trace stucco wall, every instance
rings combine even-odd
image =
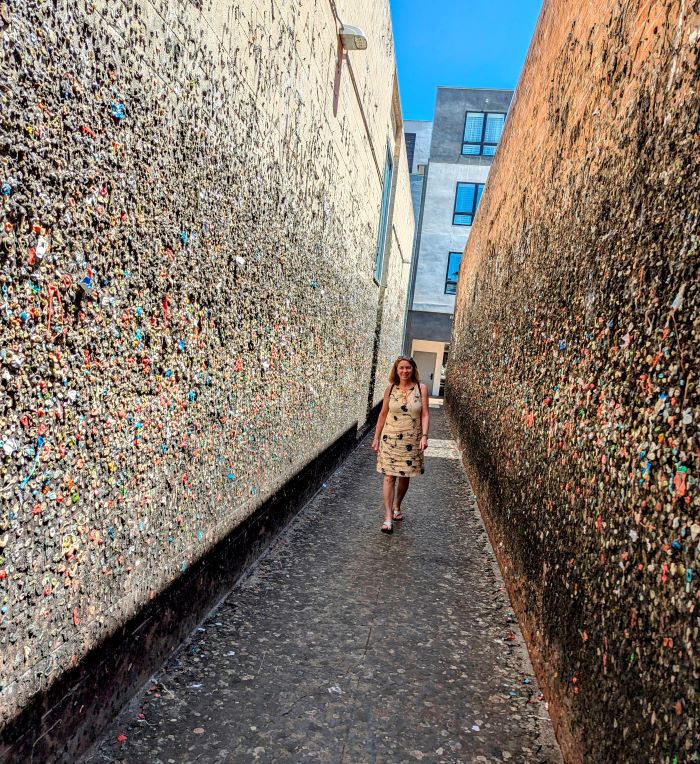
[[[589,762],[691,762],[700,750],[699,578],[700,498],[698,491],[698,255],[700,79],[698,65],[700,18],[698,2],[578,2],[546,1],[462,265],[447,385],[447,405],[464,449],[466,463],[523,623],[569,758]]]
[[[0,172],[4,223],[0,236],[2,505],[0,509],[0,722],[14,713],[184,571],[326,445],[366,417],[379,290],[373,279],[384,153],[401,134],[400,113],[391,117],[395,69],[388,3],[359,0],[343,2],[344,21],[364,27],[370,48],[339,62],[336,20],[330,2],[186,2],[182,0],[60,0],[52,4],[0,3],[3,56]],[[405,152],[397,164],[395,199],[381,331],[380,365],[399,352],[413,228]]]
[[[389,372],[397,355],[401,352],[403,340],[414,229],[414,217],[403,127],[396,121],[397,130],[393,146],[394,158],[394,177],[395,185],[391,229],[387,237],[387,264],[384,270],[382,295],[378,321],[380,326],[373,402],[375,406],[381,402],[388,379]],[[400,101],[398,87],[394,95],[394,113],[400,115]]]

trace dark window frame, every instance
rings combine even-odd
[[[378,236],[376,245],[373,277],[376,284],[381,287],[384,272],[387,243],[391,235],[389,223],[393,186],[394,160],[390,150],[387,145],[384,172],[382,179],[382,196],[380,206],[380,216],[378,230]]]
[[[450,268],[450,262],[453,255],[459,256],[460,262],[461,267],[461,259],[464,253],[462,252],[449,251],[448,256],[447,267],[445,277],[445,288],[444,293],[451,295],[456,295],[457,285],[458,278],[453,282],[449,280]],[[454,286],[454,291],[447,291],[450,286]]]
[[[417,133],[413,132],[412,133],[406,132],[405,134],[405,142],[408,165],[409,170],[409,174],[413,174],[413,165],[415,153],[415,149],[417,137]]]
[[[462,156],[493,156],[500,140],[494,143],[489,141],[485,141],[487,121],[489,116],[504,116],[504,127],[507,116],[507,112],[494,112],[466,111],[464,120],[463,137],[461,153]],[[469,141],[465,139],[467,127],[467,121],[470,114],[482,114],[483,119],[482,122],[481,137],[480,141]],[[479,150],[478,154],[473,154],[465,153],[465,146],[478,146]],[[484,146],[493,147],[494,151],[493,154],[484,154]]]
[[[453,211],[452,225],[461,226],[471,226],[473,222],[479,202],[486,184],[467,181],[458,181],[456,187]],[[475,187],[473,198],[473,205],[471,210],[457,210],[457,203],[459,195],[459,187],[465,185],[471,185]],[[469,217],[471,221],[464,223],[455,220],[458,216]],[[478,191],[481,187],[481,192]]]

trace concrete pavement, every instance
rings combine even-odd
[[[367,438],[253,569],[125,711],[83,761],[164,764],[220,762],[497,762],[504,761],[546,764],[562,761],[550,722],[474,500],[440,407],[432,409],[431,443],[426,455],[426,475],[413,479],[404,506],[406,518],[391,535],[381,534],[381,477],[375,471],[375,456]]]

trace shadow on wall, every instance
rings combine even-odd
[[[277,534],[321,487],[323,482],[348,455],[376,421],[379,407],[375,407],[368,423],[360,431],[355,425],[302,470],[231,533],[102,643],[95,646],[79,664],[69,667],[42,693],[37,693],[18,716],[0,730],[0,762],[12,762],[74,760],[89,748],[101,731],[223,597],[227,595],[238,579],[261,554]]]
[[[698,261],[700,73],[698,67],[700,23],[697,3],[582,3],[547,0],[461,270],[445,405],[457,430],[469,472],[558,723],[560,740],[571,761],[682,762],[696,761],[700,747],[699,579],[700,495],[698,488],[698,349],[700,312]]]

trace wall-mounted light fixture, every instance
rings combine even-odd
[[[367,39],[363,31],[358,27],[343,24],[341,27],[340,34],[342,45],[345,50],[366,50],[368,46]]]

